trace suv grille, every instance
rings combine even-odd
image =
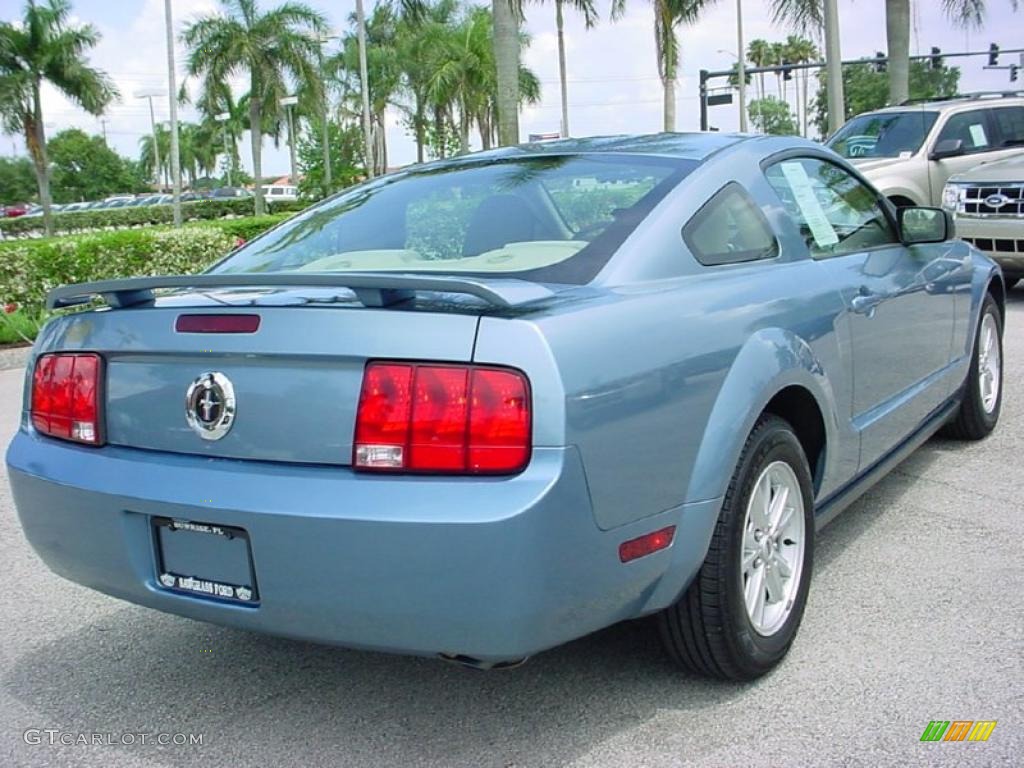
[[[1014,184],[1010,185],[979,185],[963,186],[959,199],[957,207],[958,212],[970,216],[1019,216],[1024,217],[1024,184]]]
[[[1019,254],[1024,256],[1024,239],[986,238],[974,238],[964,237],[962,239],[983,251],[994,253]]]

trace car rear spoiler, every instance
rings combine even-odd
[[[346,288],[352,290],[363,305],[369,307],[384,307],[413,298],[416,290],[471,295],[499,308],[514,307],[552,297],[553,292],[539,284],[517,279],[482,280],[447,276],[434,277],[429,275],[352,272],[345,273],[234,273],[144,277],[73,284],[52,290],[47,296],[46,307],[52,309],[83,304],[98,296],[112,307],[121,308],[153,301],[157,289],[187,288],[196,289],[278,287]]]

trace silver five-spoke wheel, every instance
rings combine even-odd
[[[778,631],[791,613],[800,583],[805,544],[805,518],[802,493],[795,473],[786,462],[776,461],[765,468],[756,482],[747,507],[744,525],[741,571],[746,611],[753,627],[760,635],[769,636]]]
[[[999,333],[996,321],[992,314],[987,313],[983,315],[978,344],[978,366],[979,388],[983,407],[986,413],[990,414],[994,411],[999,399],[1001,359],[999,339]]]

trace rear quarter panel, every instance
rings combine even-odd
[[[843,275],[828,262],[809,261],[802,243],[789,241],[789,231],[777,226],[782,255],[767,261],[713,268],[700,267],[687,251],[679,233],[682,226],[707,198],[733,178],[743,184],[772,220],[783,214],[751,155],[739,152],[727,163],[693,173],[686,194],[669,196],[625,245],[649,255],[635,270],[648,278],[625,283],[623,270],[590,297],[517,320],[483,317],[473,358],[477,361],[518,365],[530,374],[535,401],[535,439],[579,447],[598,525],[607,530],[691,502],[722,497],[747,434],[772,395],[794,383],[812,392],[824,417],[829,445],[818,479],[818,496],[827,495],[855,473],[860,443],[849,432],[851,381],[847,319],[840,291]]]

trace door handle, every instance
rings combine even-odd
[[[859,314],[863,314],[870,318],[874,315],[876,307],[884,300],[885,295],[873,292],[862,285],[858,294],[854,296],[851,302],[852,310]]]

